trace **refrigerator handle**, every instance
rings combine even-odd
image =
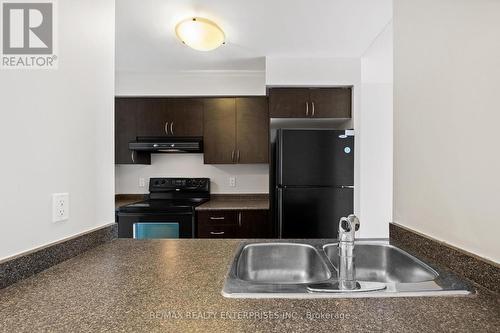
[[[283,205],[283,200],[282,195],[283,197],[282,191],[284,191],[280,188],[278,188],[277,191],[277,195],[278,221],[278,238],[281,239],[282,237],[282,223]]]
[[[276,169],[277,177],[277,184],[281,185],[283,181],[282,178],[282,161],[283,155],[282,157],[283,145],[282,131],[281,129],[277,131],[276,152],[276,163],[277,171]]]

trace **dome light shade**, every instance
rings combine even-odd
[[[176,35],[183,43],[196,50],[203,51],[208,51],[213,50],[225,43],[225,35],[221,28],[214,22],[204,18],[194,17],[182,21],[177,24],[175,28]]]

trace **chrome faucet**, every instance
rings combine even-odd
[[[354,215],[352,214],[347,217],[342,217],[339,222],[338,247],[339,262],[338,279],[338,287],[342,290],[351,290],[358,289],[359,284],[355,280],[354,246],[355,236],[355,232],[359,230],[360,224],[359,219]]]

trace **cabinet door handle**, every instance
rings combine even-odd
[[[233,148],[231,155],[231,161],[234,162],[235,151]]]
[[[168,126],[169,122],[166,122],[164,128],[166,134],[169,135]]]
[[[170,125],[170,131],[173,136],[174,134],[174,130],[173,132],[174,127],[174,123],[173,121]]]
[[[315,104],[316,103],[312,102],[312,115],[314,118],[315,114]]]
[[[226,232],[222,231],[220,232],[210,232],[211,235],[222,235]]]
[[[238,148],[237,152],[237,156],[236,160],[239,164],[240,158],[240,151]]]
[[[309,114],[309,104],[306,100],[305,104],[306,108],[306,113],[305,111],[307,117]]]
[[[226,218],[224,217],[210,217],[211,220],[223,220]]]
[[[241,228],[242,222],[242,215],[241,217],[242,213],[240,212],[238,212],[238,224]]]
[[[132,163],[135,163],[135,153],[134,149],[131,153],[131,157]]]

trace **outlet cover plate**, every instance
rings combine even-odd
[[[144,187],[146,186],[146,182],[144,177],[139,177],[139,187]]]
[[[69,219],[69,194],[67,193],[54,193],[52,196],[52,218],[53,222],[57,222],[64,221]]]

